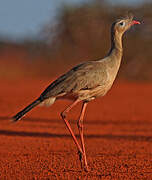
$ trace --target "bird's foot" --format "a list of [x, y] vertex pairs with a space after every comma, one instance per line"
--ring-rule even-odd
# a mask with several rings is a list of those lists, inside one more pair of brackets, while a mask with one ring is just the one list
[[89, 170], [88, 165], [85, 165], [84, 168], [85, 171], [88, 172], [89, 172]]
[[89, 170], [87, 163], [87, 162], [84, 161], [84, 154], [82, 152], [78, 151], [79, 158], [81, 165], [81, 169], [84, 169], [87, 173]]

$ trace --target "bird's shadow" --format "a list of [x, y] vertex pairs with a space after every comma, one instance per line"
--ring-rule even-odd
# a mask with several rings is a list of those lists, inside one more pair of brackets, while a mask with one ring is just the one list
[[[143, 120], [144, 121], [135, 120], [133, 121], [124, 119], [124, 121], [121, 117], [121, 120], [110, 120], [112, 119], [107, 120], [101, 119], [97, 120], [93, 120], [85, 121], [84, 125], [85, 124], [89, 124], [87, 125], [91, 124], [92, 126], [92, 124], [99, 125], [97, 124], [106, 125], [110, 124], [119, 125], [128, 125], [126, 124], [131, 125], [151, 125], [152, 123], [152, 122]], [[49, 118], [51, 119], [43, 118], [37, 118], [23, 117], [22, 121], [28, 122], [47, 123], [58, 123], [60, 124], [62, 120], [61, 118], [57, 119], [53, 119]], [[0, 116], [0, 121], [2, 120], [6, 121], [11, 122], [11, 117], [5, 116]], [[72, 124], [74, 124], [78, 121], [76, 120], [69, 119], [69, 122]]]
[[[32, 132], [20, 131], [4, 130], [0, 130], [0, 135], [11, 136], [16, 136], [29, 137], [33, 137], [50, 138], [71, 138], [71, 135], [67, 134], [50, 133], [40, 132]], [[152, 141], [152, 136], [135, 135], [120, 135], [104, 134], [100, 135], [94, 134], [89, 134], [84, 136], [89, 139], [96, 138], [111, 139], [116, 140], [123, 139], [133, 141]], [[77, 134], [76, 137], [79, 137]]]
[[[20, 131], [4, 130], [0, 130], [0, 135], [13, 136], [31, 137], [51, 138], [71, 138], [71, 135], [69, 134], [50, 133], [46, 132], [32, 132]], [[152, 141], [152, 136], [134, 135], [122, 135], [104, 134], [88, 134], [83, 136], [89, 139], [96, 138], [110, 139], [115, 140], [123, 139], [133, 141]], [[43, 122], [48, 122], [52, 123], [52, 122], [56, 123], [60, 122], [59, 120], [45, 119], [29, 118], [25, 118], [26, 121], [40, 121], [40, 123], [43, 119]], [[10, 120], [10, 117], [0, 117], [0, 120]], [[94, 124], [99, 123], [103, 124], [103, 122], [101, 121], [97, 121], [97, 122], [91, 121], [91, 125], [94, 122]], [[72, 121], [73, 124], [76, 121]], [[76, 135], [76, 137], [79, 137], [79, 135]], [[124, 125], [124, 122], [120, 122], [123, 123]], [[132, 122], [129, 123], [132, 124]], [[145, 123], [144, 121], [143, 123]], [[90, 121], [89, 122], [90, 124]]]

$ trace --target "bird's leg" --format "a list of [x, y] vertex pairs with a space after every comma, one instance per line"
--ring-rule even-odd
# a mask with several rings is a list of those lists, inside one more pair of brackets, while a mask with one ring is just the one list
[[84, 158], [84, 167], [86, 171], [88, 171], [88, 167], [87, 162], [86, 155], [84, 142], [83, 129], [83, 123], [84, 115], [86, 108], [86, 107], [88, 103], [89, 102], [83, 102], [82, 109], [81, 110], [80, 117], [79, 117], [77, 125], [79, 130], [81, 143], [83, 152], [83, 154], [80, 154], [79, 158], [80, 156], [81, 166], [83, 166], [83, 159], [81, 158]]
[[72, 136], [73, 139], [77, 147], [78, 151], [79, 154], [83, 154], [82, 148], [80, 146], [76, 138], [76, 137], [73, 132], [69, 123], [66, 119], [66, 115], [79, 101], [80, 100], [75, 100], [77, 101], [73, 101], [75, 102], [73, 103], [64, 110], [61, 114], [61, 116], [65, 123]]

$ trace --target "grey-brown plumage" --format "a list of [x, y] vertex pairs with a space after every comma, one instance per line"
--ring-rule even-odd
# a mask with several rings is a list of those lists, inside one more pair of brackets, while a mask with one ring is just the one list
[[[82, 120], [83, 122], [84, 111], [88, 102], [100, 96], [104, 96], [108, 91], [111, 87], [115, 79], [120, 66], [123, 51], [122, 46], [122, 36], [126, 30], [128, 30], [132, 25], [137, 24], [141, 24], [137, 21], [133, 21], [133, 17], [125, 17], [127, 18], [120, 19], [113, 23], [111, 30], [111, 48], [107, 56], [103, 59], [85, 62], [76, 66], [68, 72], [60, 77], [48, 86], [38, 99], [37, 99], [32, 103], [20, 112], [13, 117], [13, 121], [17, 121], [25, 114], [34, 107], [39, 104], [44, 105], [42, 104], [50, 105], [54, 103], [56, 99], [61, 99], [65, 98], [74, 100], [74, 103], [67, 108], [61, 115], [65, 122], [77, 146], [80, 157], [81, 163], [84, 157], [84, 164], [86, 171], [88, 169], [85, 152], [83, 136], [83, 127]], [[80, 132], [81, 139], [81, 143], [82, 147], [78, 143], [74, 134], [72, 131], [70, 126], [68, 122], [65, 118], [66, 113], [68, 113], [71, 108], [80, 101], [83, 101], [83, 105], [82, 109], [78, 123], [78, 127]]]

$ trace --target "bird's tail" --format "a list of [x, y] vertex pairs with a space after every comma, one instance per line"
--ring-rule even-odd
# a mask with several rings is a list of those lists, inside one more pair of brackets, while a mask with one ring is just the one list
[[12, 117], [12, 122], [17, 122], [19, 120], [28, 112], [33, 108], [42, 102], [40, 99], [41, 98], [37, 99], [31, 103], [31, 104], [26, 107], [21, 111], [16, 114], [16, 115]]

